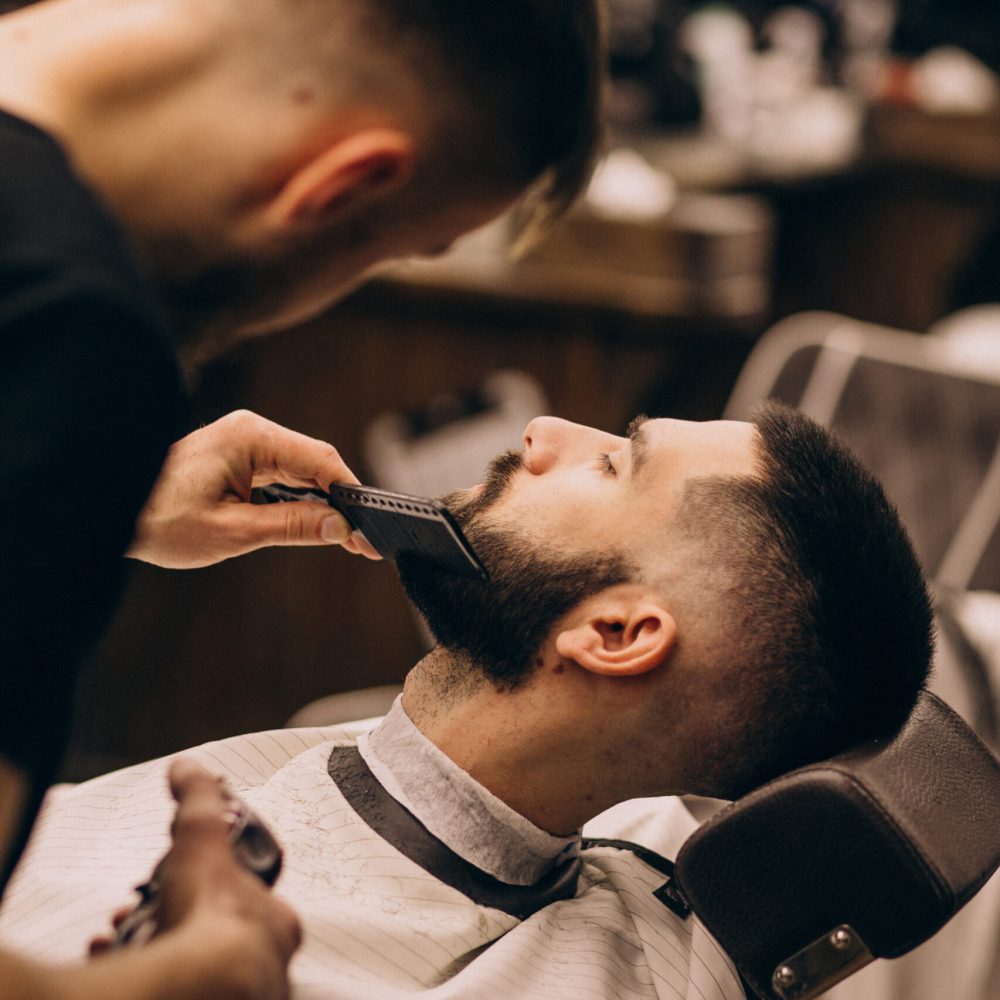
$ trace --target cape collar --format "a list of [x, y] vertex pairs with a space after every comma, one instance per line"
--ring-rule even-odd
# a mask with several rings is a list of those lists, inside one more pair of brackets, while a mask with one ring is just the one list
[[397, 801], [378, 780], [356, 746], [334, 746], [328, 761], [328, 772], [349, 804], [372, 829], [401, 853], [440, 881], [457, 890], [477, 904], [494, 908], [522, 920], [551, 903], [571, 898], [575, 895], [581, 862], [576, 852], [556, 864], [533, 885], [514, 885], [503, 882], [463, 858], [437, 837], [412, 813]]

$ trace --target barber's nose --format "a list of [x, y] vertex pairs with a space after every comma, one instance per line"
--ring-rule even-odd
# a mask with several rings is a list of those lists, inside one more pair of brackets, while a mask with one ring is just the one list
[[537, 475], [542, 474], [556, 465], [561, 458], [566, 456], [572, 441], [572, 432], [582, 430], [580, 426], [556, 417], [544, 416], [533, 419], [527, 426], [523, 436], [523, 464], [530, 473]]

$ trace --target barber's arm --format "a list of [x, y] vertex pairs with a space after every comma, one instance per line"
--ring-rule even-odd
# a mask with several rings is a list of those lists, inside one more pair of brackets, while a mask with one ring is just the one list
[[236, 411], [182, 439], [171, 448], [155, 488], [140, 517], [128, 556], [166, 568], [192, 568], [209, 565], [267, 546], [339, 544], [351, 552], [377, 558], [371, 547], [355, 536], [341, 515], [326, 505], [308, 502], [253, 506], [249, 501], [252, 487], [275, 482], [327, 490], [331, 482], [359, 482], [333, 446], [285, 428], [248, 411]]
[[99, 957], [84, 967], [57, 968], [44, 966], [10, 955], [0, 953], [0, 1000], [197, 1000], [283, 1000], [288, 996], [287, 965], [300, 940], [299, 922], [290, 909], [233, 859], [225, 816], [226, 804], [218, 782], [190, 761], [178, 760], [171, 769], [171, 785], [178, 802], [171, 853], [160, 871], [160, 906], [157, 912], [158, 934], [149, 944]]

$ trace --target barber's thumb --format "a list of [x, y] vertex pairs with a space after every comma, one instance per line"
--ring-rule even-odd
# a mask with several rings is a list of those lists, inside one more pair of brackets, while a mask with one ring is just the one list
[[326, 511], [321, 517], [319, 525], [321, 539], [327, 543], [340, 544], [345, 542], [352, 536], [352, 528], [344, 518], [339, 514]]
[[215, 801], [218, 805], [222, 800], [222, 794], [220, 790], [219, 780], [189, 757], [177, 757], [172, 761], [168, 770], [168, 780], [173, 797], [179, 801], [183, 799], [200, 796]]
[[253, 506], [250, 511], [255, 517], [254, 533], [259, 545], [315, 545], [344, 543], [351, 535], [351, 528], [342, 515], [323, 504], [303, 502], [286, 502], [262, 506]]

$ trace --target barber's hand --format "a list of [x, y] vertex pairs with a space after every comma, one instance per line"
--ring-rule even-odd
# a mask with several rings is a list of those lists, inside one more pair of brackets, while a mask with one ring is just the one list
[[192, 568], [206, 566], [267, 546], [339, 544], [352, 553], [379, 558], [366, 541], [352, 534], [345, 518], [325, 504], [307, 502], [251, 505], [250, 489], [277, 481], [290, 485], [327, 490], [331, 482], [359, 483], [332, 446], [285, 428], [248, 411], [236, 411], [180, 440], [171, 449], [153, 491], [138, 521], [128, 556], [166, 568]]
[[[159, 884], [155, 935], [147, 946], [111, 954], [111, 959], [166, 956], [192, 983], [191, 995], [276, 1000], [288, 996], [287, 966], [302, 937], [299, 922], [290, 908], [236, 861], [231, 848], [227, 804], [219, 781], [191, 761], [180, 757], [170, 768], [170, 785], [179, 807], [172, 828], [173, 846], [156, 871]], [[101, 938], [90, 945], [94, 956], [109, 952], [110, 938]], [[114, 920], [118, 923], [127, 911], [121, 911]]]

